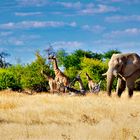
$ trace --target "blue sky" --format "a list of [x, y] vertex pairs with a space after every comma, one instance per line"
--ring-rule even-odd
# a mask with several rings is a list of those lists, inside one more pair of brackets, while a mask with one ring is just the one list
[[117, 49], [125, 53], [128, 52], [135, 52], [140, 54], [140, 0], [83, 0], [79, 1], [75, 0], [1, 0], [0, 3], [0, 52], [3, 51], [8, 52], [11, 56], [8, 58], [8, 62], [15, 63], [19, 58], [23, 64], [32, 62], [35, 58], [35, 53], [38, 49], [42, 53], [49, 46], [49, 42], [57, 50], [61, 48], [65, 49], [67, 52], [71, 52], [77, 49], [89, 50], [94, 52], [103, 53], [111, 49]]

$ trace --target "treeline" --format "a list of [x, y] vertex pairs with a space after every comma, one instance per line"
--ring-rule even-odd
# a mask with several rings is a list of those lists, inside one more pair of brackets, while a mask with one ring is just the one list
[[[12, 65], [6, 62], [4, 58], [8, 56], [8, 54], [3, 52], [1, 53], [0, 54], [0, 65], [1, 69], [0, 70], [0, 90], [6, 89], [9, 88], [13, 90], [18, 90], [29, 89], [35, 91], [47, 91], [49, 87], [48, 86], [48, 81], [41, 73], [42, 68], [44, 70], [52, 76], [54, 77], [53, 67], [52, 66], [47, 59], [47, 53], [45, 58], [38, 52], [36, 52], [36, 58], [32, 63], [24, 65], [16, 64], [18, 65]], [[81, 73], [82, 71], [81, 75], [85, 88], [87, 88], [87, 80], [85, 75], [86, 71], [97, 84], [99, 81], [103, 81], [101, 85], [102, 89], [105, 89], [106, 84], [105, 77], [101, 76], [105, 71], [106, 73], [108, 60], [109, 60], [113, 53], [120, 53], [120, 52], [116, 50], [112, 50], [105, 53], [104, 54], [96, 53], [90, 52], [92, 51], [77, 50], [70, 54], [69, 54], [64, 50], [62, 49], [54, 53], [57, 57], [59, 66], [70, 79], [72, 81], [80, 71]]]
[[[1, 67], [0, 72], [0, 90], [3, 90], [8, 88], [19, 91], [22, 90], [27, 89], [40, 92], [43, 91], [48, 91], [49, 88], [48, 84], [48, 80], [41, 74], [41, 70], [44, 70], [52, 76], [54, 77], [53, 67], [51, 62], [48, 61], [47, 56], [47, 52], [45, 57], [43, 56], [38, 52], [35, 53], [36, 58], [34, 61], [29, 64], [23, 65], [20, 64], [12, 65], [6, 62], [4, 58], [7, 56], [2, 52], [1, 54], [0, 52], [0, 56], [2, 55], [2, 57], [0, 57], [0, 66]], [[67, 53], [65, 50], [61, 49], [53, 53], [56, 55], [58, 62], [59, 68], [69, 77], [71, 82], [74, 78], [75, 78], [77, 74], [81, 72], [81, 77], [84, 84], [85, 89], [87, 89], [87, 81], [85, 73], [88, 73], [91, 78], [97, 83], [100, 81], [102, 82], [101, 85], [102, 90], [105, 90], [106, 86], [106, 78], [101, 75], [106, 72], [108, 67], [108, 62], [111, 57], [113, 53], [120, 53], [120, 51], [116, 50], [111, 50], [107, 52], [103, 53], [95, 53], [91, 51], [77, 50], [71, 53]], [[114, 83], [114, 87], [115, 85], [117, 83]], [[76, 88], [78, 88], [76, 84]]]

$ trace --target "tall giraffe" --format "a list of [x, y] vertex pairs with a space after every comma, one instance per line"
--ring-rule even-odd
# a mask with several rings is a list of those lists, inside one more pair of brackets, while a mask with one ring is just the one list
[[53, 67], [55, 75], [55, 80], [57, 83], [57, 88], [60, 92], [61, 85], [63, 88], [63, 92], [66, 92], [66, 88], [65, 87], [69, 85], [69, 79], [68, 78], [58, 67], [57, 61], [55, 56], [50, 56], [47, 58], [53, 61]]
[[57, 89], [57, 84], [55, 80], [54, 78], [53, 80], [53, 77], [46, 73], [42, 70], [41, 69], [41, 73], [48, 81], [50, 89], [50, 92], [54, 94], [54, 93]]
[[90, 76], [86, 73], [86, 75], [88, 82], [88, 86], [91, 93], [93, 89], [96, 85], [96, 83], [94, 83]]

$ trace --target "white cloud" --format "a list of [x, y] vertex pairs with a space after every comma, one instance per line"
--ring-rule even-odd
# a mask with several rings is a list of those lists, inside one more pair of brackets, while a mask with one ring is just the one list
[[[13, 35], [9, 34], [11, 35], [3, 36], [0, 38], [0, 45], [3, 46], [24, 46], [34, 43], [32, 42], [36, 42], [40, 40], [41, 38], [41, 36], [36, 34], [27, 34], [29, 35], [25, 34], [19, 35], [20, 36]], [[14, 33], [15, 32], [11, 33], [14, 34]]]
[[70, 2], [57, 2], [55, 3], [66, 8], [70, 8], [79, 9], [84, 5], [80, 2], [72, 2], [74, 3]]
[[72, 27], [76, 27], [77, 23], [76, 25], [76, 22], [72, 22], [68, 23], [59, 21], [24, 21], [20, 22], [16, 22], [18, 23], [12, 22], [7, 23], [3, 24], [0, 24], [0, 29], [22, 29], [37, 28], [45, 28], [45, 27], [47, 28], [52, 27], [54, 28], [67, 26]]
[[134, 21], [138, 21], [139, 23], [140, 19], [140, 15], [132, 15], [128, 16], [115, 16], [107, 17], [106, 16], [105, 21], [110, 22], [125, 22]]
[[99, 5], [89, 8], [84, 8], [78, 11], [79, 14], [82, 15], [86, 15], [97, 14], [101, 13], [99, 14], [103, 13], [114, 12], [118, 11], [118, 8], [112, 6], [102, 5], [104, 4], [99, 4]]
[[119, 30], [113, 31], [109, 33], [104, 34], [103, 36], [106, 38], [106, 37], [109, 38], [113, 38], [116, 37], [114, 38], [118, 37], [116, 38], [124, 36], [125, 37], [134, 37], [140, 35], [140, 29], [138, 28], [127, 28], [129, 29]]
[[22, 40], [15, 38], [9, 37], [11, 38], [0, 39], [0, 45], [11, 45], [20, 46], [24, 45], [24, 44], [23, 40]]
[[109, 50], [116, 49], [124, 53], [132, 52], [139, 53], [140, 53], [140, 49], [139, 45], [140, 47], [140, 42], [138, 41], [127, 41], [129, 40], [125, 41], [122, 41], [114, 39], [115, 40], [109, 39], [111, 40], [106, 39], [103, 39], [99, 40], [92, 42], [92, 46], [96, 46], [97, 49], [98, 47], [98, 52], [103, 52], [103, 53]]
[[13, 40], [9, 40], [9, 44], [12, 44], [18, 46], [24, 45], [24, 42], [22, 40], [12, 39]]
[[96, 0], [97, 2], [104, 3], [109, 3], [107, 4], [114, 3], [118, 3], [131, 4], [136, 4], [140, 3], [140, 1], [138, 0]]
[[[63, 7], [68, 9], [72, 9], [73, 10], [71, 14], [69, 14], [69, 16], [72, 15], [72, 16], [75, 15], [90, 15], [95, 14], [99, 13], [98, 14], [110, 12], [114, 12], [118, 11], [119, 8], [103, 4], [99, 4], [91, 2], [89, 3], [77, 2], [73, 3], [75, 2], [56, 2], [52, 3], [55, 5], [55, 4]], [[53, 12], [53, 14], [65, 14], [67, 13], [63, 13], [56, 11], [58, 12]]]
[[74, 27], [78, 26], [77, 25], [77, 23], [75, 22], [71, 22], [69, 25], [69, 26]]
[[74, 41], [59, 41], [52, 43], [52, 46], [54, 46], [54, 48], [58, 49], [63, 48], [71, 50], [71, 49], [75, 49], [79, 48], [84, 44], [82, 42]]
[[96, 9], [97, 13], [103, 13], [110, 12], [114, 12], [118, 10], [118, 8], [111, 6], [110, 6], [99, 4], [98, 7], [97, 11]]
[[83, 30], [92, 32], [97, 33], [99, 33], [105, 30], [105, 27], [98, 25], [91, 26], [87, 25], [83, 25], [82, 28]]
[[18, 4], [18, 5], [23, 6], [38, 6], [36, 7], [45, 6], [47, 3], [48, 5], [48, 0], [16, 0]]
[[41, 15], [43, 13], [41, 12], [16, 12], [15, 15], [18, 16], [24, 17], [25, 16], [34, 16]]
[[1, 32], [0, 31], [0, 36], [3, 37], [8, 36], [12, 34], [12, 32], [8, 31], [7, 32], [5, 31]]

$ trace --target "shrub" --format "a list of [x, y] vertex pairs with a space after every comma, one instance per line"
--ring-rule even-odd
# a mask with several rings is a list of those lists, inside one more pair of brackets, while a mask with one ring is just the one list
[[88, 73], [89, 75], [93, 80], [94, 81], [97, 83], [100, 81], [102, 81], [101, 86], [101, 88], [105, 90], [106, 86], [106, 80], [104, 76], [101, 75], [107, 71], [107, 63], [105, 62], [100, 61], [100, 60], [85, 58], [83, 58], [81, 62], [82, 69], [82, 73], [81, 76], [83, 80], [85, 87], [87, 87], [87, 79], [85, 73]]
[[3, 70], [0, 70], [0, 90], [6, 89], [9, 88], [13, 90], [16, 90], [18, 88], [19, 90], [19, 87], [20, 89], [19, 84], [14, 75], [11, 71], [10, 73], [8, 70], [1, 69]]
[[24, 68], [24, 72], [21, 78], [21, 82], [24, 89], [28, 89], [36, 91], [45, 91], [43, 90], [47, 91], [48, 85], [48, 83], [45, 78], [41, 75], [40, 70], [41, 72], [41, 69], [39, 65], [37, 63], [33, 62], [32, 64], [28, 65]]
[[41, 73], [41, 71], [42, 69], [48, 73], [50, 72], [49, 66], [46, 63], [46, 59], [42, 57], [39, 53], [38, 51], [36, 54], [36, 60], [30, 64], [29, 64], [25, 66], [24, 65], [24, 70], [22, 75], [21, 78], [21, 83], [23, 87], [24, 88], [25, 88], [35, 91], [39, 92], [42, 91], [47, 91], [48, 89], [48, 82], [46, 78], [45, 80], [45, 78]]

